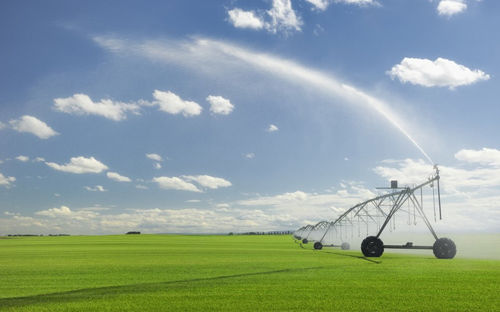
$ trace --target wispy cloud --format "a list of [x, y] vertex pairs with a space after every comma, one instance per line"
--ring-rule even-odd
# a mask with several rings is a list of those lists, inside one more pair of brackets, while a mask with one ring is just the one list
[[362, 7], [376, 6], [380, 6], [380, 3], [374, 0], [305, 0], [308, 2], [313, 5], [314, 8], [319, 11], [325, 11], [331, 3], [341, 3], [349, 5], [356, 5]]
[[95, 187], [86, 186], [84, 187], [87, 191], [96, 192], [105, 192], [107, 191], [104, 187], [100, 185], [96, 185]]

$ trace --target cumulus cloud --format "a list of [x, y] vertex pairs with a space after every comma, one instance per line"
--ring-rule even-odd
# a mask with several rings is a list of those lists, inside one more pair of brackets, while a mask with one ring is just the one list
[[22, 155], [20, 155], [16, 157], [17, 160], [22, 162], [26, 162], [29, 161], [29, 157]]
[[301, 31], [302, 21], [296, 14], [292, 7], [291, 0], [273, 0], [273, 4], [271, 9], [266, 12], [270, 18], [270, 22], [265, 26], [269, 31], [273, 33], [281, 32], [288, 33], [292, 31]]
[[158, 106], [160, 110], [173, 115], [180, 114], [186, 117], [190, 117], [200, 115], [202, 111], [202, 107], [197, 103], [192, 101], [188, 101], [184, 100], [177, 95], [170, 91], [166, 91], [154, 90], [153, 95], [155, 99], [153, 102], [141, 101], [141, 105], [152, 106]]
[[23, 133], [30, 133], [42, 139], [46, 139], [59, 134], [44, 122], [40, 120], [35, 117], [27, 115], [25, 115], [18, 119], [10, 120], [9, 122], [12, 128], [17, 131]]
[[234, 27], [241, 28], [248, 28], [256, 30], [265, 29], [269, 32], [274, 33], [279, 33], [289, 34], [295, 31], [301, 31], [302, 21], [297, 15], [292, 7], [291, 0], [273, 0], [272, 7], [265, 12], [265, 16], [258, 16], [252, 11], [247, 11], [237, 8], [228, 11], [229, 21]]
[[185, 175], [186, 176], [182, 176], [182, 178], [188, 181], [190, 181], [195, 182], [203, 187], [209, 188], [212, 189], [216, 189], [222, 187], [228, 187], [232, 185], [231, 182], [228, 181], [222, 178], [215, 177], [206, 175], [199, 175], [195, 176]]
[[95, 115], [116, 121], [120, 121], [127, 118], [127, 112], [131, 112], [137, 114], [139, 113], [139, 105], [132, 103], [127, 103], [119, 102], [108, 99], [102, 99], [98, 102], [94, 102], [87, 94], [74, 94], [73, 96], [65, 98], [58, 98], [54, 99], [54, 104], [53, 108], [58, 111], [74, 115]]
[[448, 87], [452, 89], [459, 86], [468, 85], [475, 83], [482, 80], [488, 80], [491, 76], [480, 70], [476, 69], [472, 70], [451, 60], [442, 58], [438, 58], [434, 61], [428, 59], [410, 58], [405, 57], [400, 64], [395, 65], [387, 73], [393, 79], [397, 78], [403, 83], [408, 82], [415, 85], [421, 85], [427, 87]]
[[13, 184], [10, 184], [16, 181], [16, 179], [15, 177], [11, 177], [5, 176], [1, 173], [0, 174], [0, 186], [7, 187], [7, 188], [11, 186]]
[[81, 156], [77, 157], [72, 157], [69, 163], [62, 165], [52, 162], [45, 162], [46, 165], [56, 170], [66, 172], [78, 174], [89, 173], [99, 173], [103, 171], [108, 169], [108, 167], [93, 157], [88, 158]]
[[217, 96], [209, 95], [206, 99], [210, 104], [210, 111], [214, 114], [228, 115], [229, 114], [233, 111], [234, 107], [234, 106], [228, 99], [224, 98], [221, 96]]
[[267, 129], [268, 132], [274, 132], [279, 130], [279, 129], [276, 125], [272, 124], [271, 123]]
[[264, 22], [261, 17], [257, 16], [254, 11], [245, 11], [238, 8], [234, 8], [236, 9], [228, 10], [229, 20], [232, 25], [237, 28], [245, 28], [256, 29], [256, 30], [264, 28]]
[[163, 159], [159, 154], [153, 153], [149, 153], [151, 154], [146, 154], [146, 157], [152, 160], [159, 162], [163, 161]]
[[45, 162], [45, 159], [42, 157], [37, 157], [32, 161], [37, 162]]
[[161, 177], [157, 177], [153, 178], [153, 182], [156, 182], [160, 188], [166, 189], [177, 190], [196, 192], [201, 192], [201, 190], [197, 188], [194, 184], [187, 182], [182, 179], [178, 177], [167, 177], [163, 176]]
[[462, 0], [441, 0], [438, 5], [437, 10], [439, 15], [448, 16], [450, 16], [464, 12], [467, 8], [467, 4]]
[[123, 176], [115, 172], [107, 172], [106, 175], [109, 179], [119, 182], [131, 182], [131, 179], [125, 176]]
[[104, 187], [100, 185], [96, 185], [95, 187], [85, 186], [85, 188], [87, 191], [98, 192], [105, 192], [107, 191]]

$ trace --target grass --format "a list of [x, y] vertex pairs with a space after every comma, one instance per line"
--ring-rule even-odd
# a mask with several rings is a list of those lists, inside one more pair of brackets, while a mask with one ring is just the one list
[[428, 256], [401, 255], [386, 253], [379, 259], [364, 259], [359, 251], [341, 251], [336, 249], [313, 251], [309, 246], [302, 248], [288, 236], [226, 236], [123, 235], [113, 236], [29, 237], [0, 240], [0, 311], [215, 311], [435, 311], [500, 311], [500, 261], [460, 259], [446, 260], [435, 259], [430, 251]]

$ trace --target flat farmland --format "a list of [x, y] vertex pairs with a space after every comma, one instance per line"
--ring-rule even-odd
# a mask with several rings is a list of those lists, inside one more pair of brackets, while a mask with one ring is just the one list
[[289, 236], [244, 236], [190, 235], [118, 235], [112, 236], [24, 237], [0, 238], [0, 311], [248, 311], [500, 311], [500, 261], [461, 259], [443, 260], [435, 259], [431, 252], [427, 255], [392, 254], [387, 252], [380, 258], [364, 258], [359, 250], [347, 251], [326, 248], [321, 251], [312, 251], [310, 244], [302, 247]]

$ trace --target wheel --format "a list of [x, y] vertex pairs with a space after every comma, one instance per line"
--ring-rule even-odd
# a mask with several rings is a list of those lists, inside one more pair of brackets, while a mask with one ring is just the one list
[[303, 244], [307, 244], [308, 242], [307, 238], [304, 238], [302, 241]]
[[350, 248], [350, 244], [346, 242], [345, 242], [341, 244], [341, 249], [344, 250], [349, 250]]
[[453, 259], [456, 254], [456, 246], [454, 242], [450, 239], [448, 238], [440, 238], [435, 241], [435, 242], [433, 246], [433, 252], [436, 258], [443, 259]]
[[383, 254], [384, 250], [384, 246], [382, 241], [381, 239], [374, 236], [370, 236], [366, 238], [362, 241], [361, 247], [362, 253], [363, 253], [365, 257], [379, 257]]
[[320, 250], [324, 247], [323, 246], [321, 242], [315, 242], [314, 245], [314, 249], [316, 250]]

